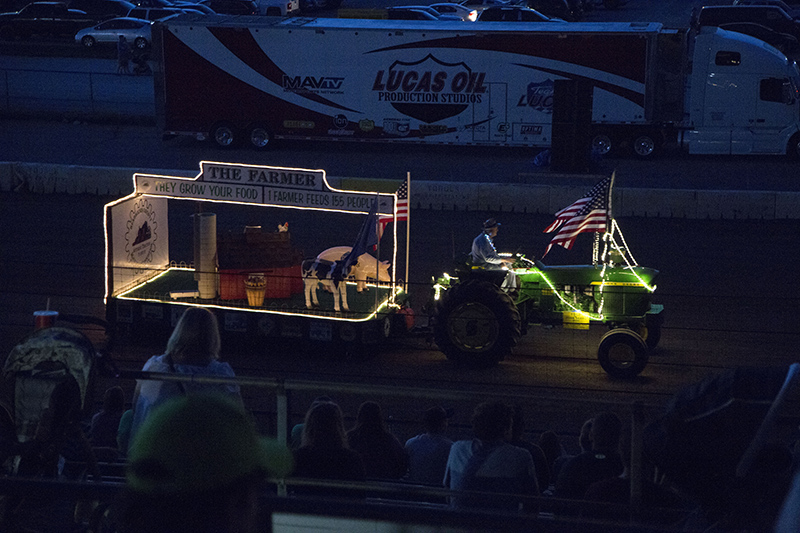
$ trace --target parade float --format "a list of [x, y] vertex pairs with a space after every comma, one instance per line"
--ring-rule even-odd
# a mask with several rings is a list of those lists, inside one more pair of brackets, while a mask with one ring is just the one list
[[[134, 173], [132, 194], [105, 205], [106, 269], [106, 318], [114, 331], [128, 339], [165, 341], [186, 306], [204, 306], [216, 312], [224, 339], [275, 348], [282, 339], [295, 347], [325, 343], [330, 347], [352, 352], [377, 343], [407, 327], [409, 315], [403, 312], [407, 294], [403, 279], [408, 279], [408, 245], [404, 246], [405, 274], [398, 277], [399, 239], [396, 222], [377, 240], [373, 230], [381, 230], [391, 222], [407, 221], [408, 182], [401, 186], [404, 197], [398, 202], [398, 194], [332, 188], [324, 171], [203, 161], [195, 178]], [[322, 264], [337, 266], [342, 283], [318, 277], [319, 271], [304, 272], [301, 265], [310, 258], [315, 268]], [[345, 290], [342, 309], [330, 289], [335, 286]], [[177, 218], [172, 212], [176, 203], [184, 204]], [[312, 287], [316, 302], [309, 302]], [[236, 215], [245, 210], [250, 213], [243, 217]], [[347, 251], [360, 246], [356, 254]], [[333, 246], [345, 243], [354, 247]]]

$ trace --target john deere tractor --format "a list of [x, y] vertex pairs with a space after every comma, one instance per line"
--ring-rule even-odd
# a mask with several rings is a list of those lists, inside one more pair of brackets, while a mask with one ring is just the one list
[[447, 358], [457, 363], [490, 367], [502, 360], [532, 324], [559, 325], [587, 330], [590, 323], [601, 323], [609, 328], [599, 343], [597, 355], [601, 366], [611, 376], [621, 378], [636, 377], [646, 367], [650, 350], [659, 343], [663, 318], [663, 306], [651, 303], [657, 270], [639, 266], [623, 248], [608, 248], [593, 265], [547, 266], [540, 261], [517, 257], [512, 267], [519, 280], [518, 291], [508, 293], [500, 287], [508, 271], [472, 265], [467, 256], [456, 264], [454, 275], [444, 274], [434, 281], [432, 307], [435, 342]]

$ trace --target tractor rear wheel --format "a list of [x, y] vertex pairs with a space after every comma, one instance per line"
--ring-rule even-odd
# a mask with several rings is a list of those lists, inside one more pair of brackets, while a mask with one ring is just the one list
[[640, 374], [647, 364], [649, 356], [647, 344], [638, 334], [627, 328], [616, 328], [608, 332], [602, 337], [598, 349], [598, 359], [603, 369], [611, 376], [617, 378], [633, 378]]
[[509, 354], [520, 336], [521, 322], [519, 311], [511, 298], [495, 284], [485, 281], [476, 281], [455, 285], [447, 290], [440, 305], [434, 331], [435, 340], [440, 350], [453, 362], [478, 367], [488, 367], [496, 364]]

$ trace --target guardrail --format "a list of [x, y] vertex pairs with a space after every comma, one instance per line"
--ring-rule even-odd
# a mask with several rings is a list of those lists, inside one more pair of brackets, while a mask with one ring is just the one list
[[65, 71], [53, 72], [45, 70], [5, 67], [0, 70], [1, 79], [0, 90], [1, 113], [11, 116], [30, 116], [51, 118], [55, 115], [67, 118], [102, 118], [146, 121], [154, 123], [155, 119], [153, 80], [152, 76], [119, 75], [115, 73], [116, 62], [109, 60], [109, 73], [81, 71]]
[[[546, 496], [537, 497], [470, 491], [485, 500], [511, 498], [521, 501], [528, 511], [520, 514], [489, 510], [475, 511], [449, 508], [448, 497], [456, 492], [443, 488], [393, 481], [370, 480], [365, 482], [289, 478], [270, 480], [276, 496], [264, 495], [262, 503], [273, 532], [309, 531], [309, 524], [325, 524], [330, 529], [346, 531], [357, 522], [363, 531], [366, 523], [376, 531], [421, 530], [444, 526], [456, 533], [476, 531], [555, 531], [578, 530], [591, 533], [605, 531], [636, 532], [659, 531], [664, 522], [677, 523], [686, 518], [687, 510], [662, 509], [637, 505], [619, 505], [562, 499]], [[103, 370], [114, 380], [147, 379], [180, 383], [237, 385], [269, 393], [274, 400], [276, 439], [288, 443], [290, 423], [290, 398], [292, 392], [310, 392], [316, 395], [333, 390], [337, 396], [352, 395], [367, 398], [411, 398], [471, 404], [488, 399], [501, 399], [509, 404], [522, 401], [533, 405], [546, 401], [584, 403], [574, 399], [521, 393], [476, 393], [472, 391], [376, 384], [357, 384], [327, 381], [242, 376], [230, 378], [224, 377], [107, 369]], [[97, 510], [109, 509], [120, 502], [125, 485], [119, 473], [125, 463], [108, 463], [112, 475], [102, 481], [60, 481], [38, 478], [0, 477], [0, 494], [25, 498], [29, 496], [46, 497], [46, 502], [66, 501], [77, 508], [85, 501], [101, 503], [91, 515], [90, 522], [103, 520], [107, 516]], [[645, 409], [661, 407], [640, 403], [606, 402], [607, 406], [622, 415], [625, 411], [630, 417], [632, 448], [631, 502], [641, 502], [642, 486], [641, 434], [645, 421]], [[356, 499], [335, 495], [305, 495], [302, 488], [310, 488], [361, 495]], [[89, 523], [91, 530], [104, 530], [95, 523]]]

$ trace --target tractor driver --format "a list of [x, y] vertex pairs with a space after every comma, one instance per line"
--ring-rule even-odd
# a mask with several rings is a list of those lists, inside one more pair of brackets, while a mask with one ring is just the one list
[[[487, 269], [508, 269], [513, 262], [512, 259], [501, 258], [494, 247], [493, 240], [496, 236], [498, 232], [500, 224], [494, 218], [490, 218], [483, 223], [483, 231], [473, 241], [471, 253], [473, 265], [482, 266]], [[509, 270], [501, 286], [505, 290], [508, 292], [516, 290], [518, 286], [517, 277], [513, 270]]]

